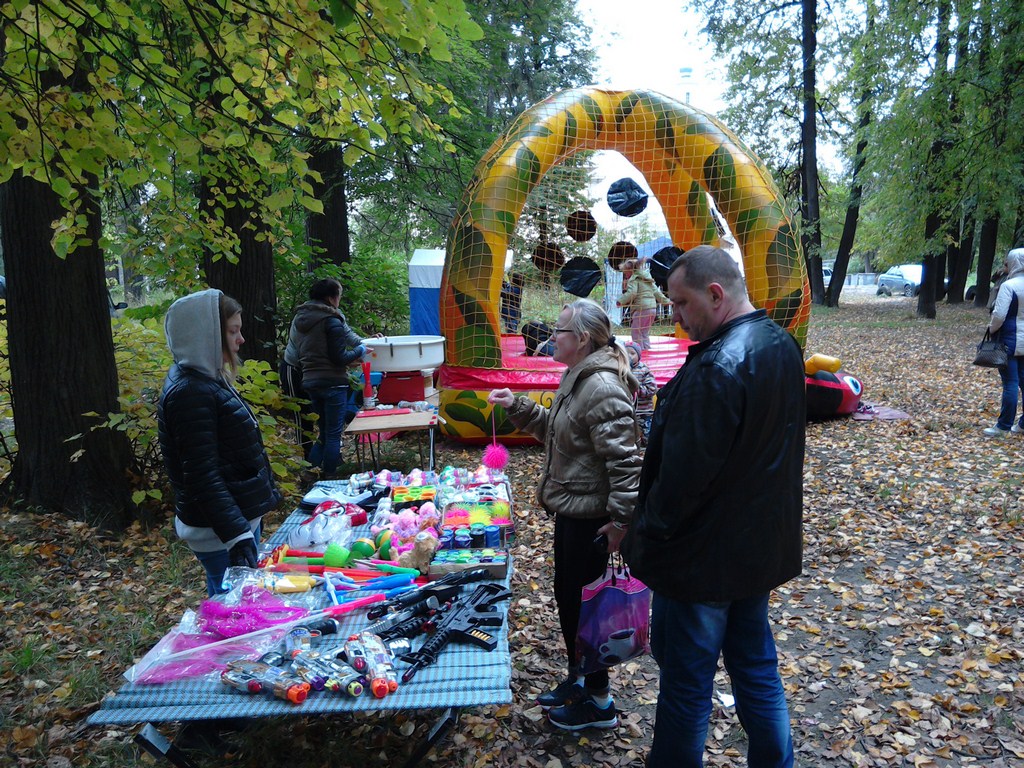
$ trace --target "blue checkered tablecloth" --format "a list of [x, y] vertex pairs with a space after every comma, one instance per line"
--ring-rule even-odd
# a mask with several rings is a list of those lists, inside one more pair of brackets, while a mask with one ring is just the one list
[[[161, 685], [139, 685], [128, 683], [101, 703], [100, 708], [89, 717], [88, 724], [134, 724], [148, 722], [190, 721], [225, 718], [397, 710], [457, 708], [511, 703], [511, 657], [508, 642], [507, 620], [498, 631], [499, 644], [492, 652], [453, 641], [440, 654], [436, 663], [420, 670], [411, 681], [400, 685], [397, 691], [379, 700], [368, 692], [356, 698], [327, 691], [312, 692], [304, 702], [297, 705], [263, 694], [246, 694], [224, 686], [216, 675]], [[342, 634], [324, 637], [321, 647], [340, 644], [350, 635], [369, 624], [362, 610], [341, 617]], [[268, 541], [272, 544], [283, 543], [308, 513], [297, 510]], [[510, 601], [498, 604], [502, 614], [507, 613]], [[400, 677], [407, 665], [397, 661], [396, 669]], [[508, 586], [511, 579], [511, 565], [503, 583]], [[474, 588], [475, 584], [462, 588], [466, 594]], [[417, 648], [424, 640], [418, 637], [413, 642]]]

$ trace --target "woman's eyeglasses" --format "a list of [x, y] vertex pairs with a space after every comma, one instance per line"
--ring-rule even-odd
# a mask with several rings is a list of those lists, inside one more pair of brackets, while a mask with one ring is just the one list
[[553, 335], [564, 332], [570, 332], [570, 333], [574, 332], [573, 329], [563, 328], [557, 328], [557, 327], [553, 329]]

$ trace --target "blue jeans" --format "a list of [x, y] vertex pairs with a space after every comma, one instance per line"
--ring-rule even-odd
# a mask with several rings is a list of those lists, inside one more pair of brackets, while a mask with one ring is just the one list
[[356, 410], [352, 391], [347, 385], [324, 387], [307, 387], [307, 393], [313, 410], [318, 416], [318, 436], [310, 451], [309, 462], [315, 467], [320, 467], [325, 476], [331, 476], [336, 471], [340, 458], [341, 438], [350, 413], [354, 414]]
[[194, 552], [195, 556], [203, 566], [206, 574], [206, 585], [208, 597], [213, 597], [226, 591], [222, 585], [225, 572], [231, 563], [226, 549], [209, 552]]
[[[208, 552], [194, 552], [195, 556], [205, 569], [208, 598], [229, 591], [223, 588], [224, 575], [231, 562], [226, 549]], [[254, 533], [258, 549], [260, 540], [262, 526], [260, 525]]]
[[700, 768], [703, 764], [703, 755], [712, 706], [713, 686], [719, 655], [723, 655], [735, 696], [737, 715], [748, 737], [748, 765], [752, 768], [788, 768], [795, 763], [788, 711], [778, 668], [778, 657], [767, 615], [768, 595], [721, 603], [684, 603], [655, 594], [653, 600], [651, 634], [652, 651], [661, 671], [654, 740], [646, 768]]
[[[1024, 389], [1024, 360], [1016, 356], [1008, 356], [1007, 365], [999, 369], [1003, 387], [1000, 413], [997, 423], [997, 427], [1004, 430], [1009, 430], [1013, 425], [1016, 419], [1019, 391]], [[1020, 425], [1024, 429], [1024, 415], [1022, 415]]]

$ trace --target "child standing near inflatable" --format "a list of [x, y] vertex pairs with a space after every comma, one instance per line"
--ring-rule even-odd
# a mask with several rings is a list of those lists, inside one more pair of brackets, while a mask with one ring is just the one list
[[636, 394], [635, 417], [637, 428], [637, 446], [646, 447], [654, 410], [654, 398], [658, 389], [652, 372], [641, 360], [641, 350], [637, 342], [632, 341], [624, 343], [631, 367], [631, 372], [640, 384]]
[[617, 300], [616, 305], [630, 309], [630, 327], [632, 340], [638, 344], [641, 350], [650, 350], [650, 329], [655, 319], [658, 305], [668, 305], [670, 301], [657, 286], [646, 262], [630, 259], [623, 263], [622, 270], [628, 277], [628, 288]]

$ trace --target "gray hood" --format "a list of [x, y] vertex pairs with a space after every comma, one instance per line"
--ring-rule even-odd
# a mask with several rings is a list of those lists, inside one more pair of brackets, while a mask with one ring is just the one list
[[342, 318], [341, 311], [324, 302], [311, 300], [299, 306], [293, 319], [296, 329], [304, 333], [308, 333], [319, 323], [330, 317]]
[[1008, 270], [1008, 277], [1014, 277], [1020, 274], [1024, 273], [1024, 248], [1014, 248], [1008, 252], [1006, 261]]
[[195, 370], [214, 379], [223, 379], [224, 358], [222, 348], [222, 337], [219, 306], [221, 291], [217, 289], [208, 289], [179, 298], [170, 307], [166, 315], [164, 325], [167, 342], [175, 362], [182, 366]]

